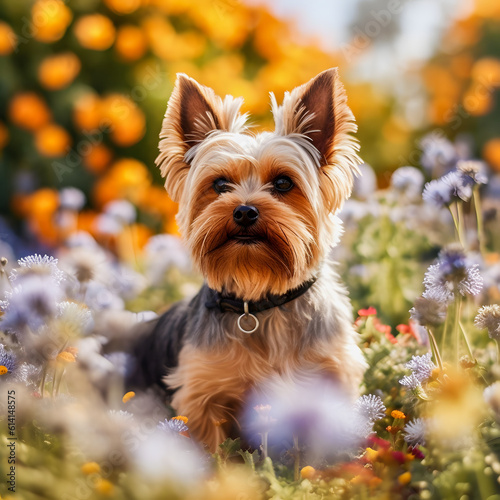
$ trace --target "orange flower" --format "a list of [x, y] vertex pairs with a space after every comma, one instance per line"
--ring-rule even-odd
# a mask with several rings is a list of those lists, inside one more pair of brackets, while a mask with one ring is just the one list
[[110, 125], [110, 136], [114, 143], [123, 147], [131, 146], [140, 140], [145, 135], [145, 117], [141, 109], [128, 97], [120, 94], [113, 94], [106, 97], [102, 103], [103, 120]]
[[88, 93], [79, 97], [76, 101], [73, 112], [73, 121], [78, 128], [83, 131], [87, 131], [99, 129], [101, 124], [101, 99], [95, 94]]
[[6, 366], [2, 365], [0, 365], [0, 375], [3, 375], [7, 373], [8, 372], [8, 368]]
[[114, 491], [114, 485], [109, 480], [101, 478], [98, 478], [96, 481], [94, 486], [97, 493], [104, 496], [109, 496], [113, 495]]
[[17, 38], [14, 32], [11, 27], [6, 23], [0, 20], [0, 56], [4, 56], [12, 53], [17, 45]]
[[49, 43], [59, 40], [64, 35], [66, 30], [72, 19], [72, 14], [70, 9], [66, 6], [62, 0], [37, 0], [33, 6], [31, 11], [32, 17], [32, 27], [35, 39], [42, 42]]
[[477, 61], [474, 65], [472, 71], [472, 76], [478, 83], [487, 88], [496, 87], [500, 86], [500, 59], [491, 57], [486, 57]]
[[495, 171], [500, 171], [500, 137], [496, 137], [488, 141], [484, 146], [483, 151], [483, 155], [485, 159], [491, 166]]
[[371, 306], [370, 306], [366, 309], [362, 309], [358, 310], [358, 315], [363, 317], [368, 316], [373, 316], [377, 314], [377, 312], [375, 308]]
[[75, 34], [79, 42], [83, 47], [94, 50], [107, 50], [114, 42], [116, 33], [115, 28], [111, 20], [107, 17], [100, 14], [92, 14], [81, 17], [76, 23], [74, 27]]
[[123, 396], [122, 401], [123, 403], [127, 403], [130, 400], [135, 397], [135, 392], [131, 391], [129, 391]]
[[83, 158], [83, 162], [86, 168], [91, 172], [95, 174], [101, 173], [110, 163], [113, 156], [112, 151], [108, 147], [103, 144], [97, 144], [91, 148], [89, 152]]
[[186, 424], [188, 423], [188, 417], [179, 415], [177, 416], [172, 417], [172, 420], [179, 420]]
[[66, 87], [72, 82], [79, 72], [81, 68], [81, 64], [80, 61], [76, 55], [70, 52], [59, 54], [45, 58], [40, 65], [38, 72], [38, 76], [41, 83], [44, 87], [50, 90], [57, 90]]
[[75, 356], [71, 353], [66, 351], [62, 351], [64, 352], [59, 353], [56, 358], [58, 362], [69, 363], [74, 363], [76, 360]]
[[45, 102], [38, 95], [33, 92], [24, 92], [15, 95], [12, 99], [9, 106], [9, 116], [12, 122], [19, 127], [34, 131], [47, 124], [51, 118], [51, 114], [49, 109]]
[[391, 416], [395, 419], [397, 419], [404, 420], [406, 417], [404, 413], [398, 410], [394, 410], [391, 412]]
[[147, 49], [147, 40], [145, 34], [139, 27], [131, 25], [125, 25], [120, 27], [118, 31], [115, 45], [115, 49], [121, 58], [127, 61], [134, 61], [139, 59], [143, 56]]
[[87, 475], [96, 474], [100, 473], [101, 469], [101, 468], [97, 462], [87, 462], [81, 466], [81, 470], [83, 474]]
[[141, 0], [103, 0], [107, 7], [118, 14], [129, 14], [135, 11], [139, 8], [141, 4]]
[[67, 131], [59, 125], [53, 124], [48, 124], [36, 132], [35, 139], [35, 144], [38, 151], [43, 155], [49, 157], [56, 157], [63, 156], [69, 148], [71, 144], [71, 139]]
[[300, 474], [302, 479], [314, 479], [316, 472], [315, 468], [311, 466], [306, 466], [301, 469]]

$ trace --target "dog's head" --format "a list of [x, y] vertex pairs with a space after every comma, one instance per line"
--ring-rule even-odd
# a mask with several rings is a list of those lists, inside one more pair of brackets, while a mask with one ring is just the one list
[[346, 103], [346, 96], [335, 69], [329, 69], [286, 95], [280, 107], [271, 93], [275, 131], [252, 135], [246, 128], [246, 116], [239, 113], [243, 99], [226, 96], [223, 101], [209, 88], [182, 74], [178, 76], [163, 122], [157, 163], [165, 180], [165, 187], [172, 198], [179, 203], [178, 223], [195, 262], [200, 267], [211, 289], [233, 293], [244, 300], [257, 300], [268, 294], [281, 294], [300, 285], [314, 274], [333, 241], [336, 226], [331, 215], [336, 212], [351, 192], [353, 177], [359, 163], [357, 141], [349, 134], [356, 131], [353, 115]]

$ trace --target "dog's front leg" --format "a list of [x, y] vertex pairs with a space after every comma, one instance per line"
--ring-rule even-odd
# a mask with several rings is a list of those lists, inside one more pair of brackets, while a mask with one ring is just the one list
[[188, 424], [192, 437], [198, 441], [207, 445], [212, 452], [216, 451], [219, 444], [226, 439], [231, 428], [236, 424], [236, 414], [241, 405], [242, 398], [249, 386], [249, 379], [243, 374], [244, 370], [239, 371], [237, 365], [240, 361], [234, 349], [214, 350], [207, 350], [188, 344], [181, 349], [178, 367], [169, 375], [165, 379], [166, 384], [171, 388], [176, 390], [172, 400], [172, 405], [179, 414], [188, 417]]

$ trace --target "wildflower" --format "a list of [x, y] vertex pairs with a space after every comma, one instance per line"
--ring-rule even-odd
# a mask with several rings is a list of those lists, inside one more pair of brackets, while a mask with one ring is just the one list
[[316, 472], [316, 470], [311, 466], [306, 466], [301, 469], [300, 474], [302, 479], [314, 479]]
[[85, 204], [86, 199], [84, 193], [79, 189], [71, 187], [62, 189], [59, 193], [59, 199], [60, 207], [64, 209], [76, 211], [80, 211]]
[[422, 138], [420, 143], [423, 151], [420, 161], [423, 167], [429, 172], [438, 171], [445, 171], [455, 163], [457, 158], [457, 153], [455, 147], [448, 139], [441, 137], [435, 133], [431, 133]]
[[421, 171], [414, 167], [408, 166], [401, 167], [394, 171], [391, 178], [391, 184], [394, 189], [398, 191], [410, 200], [416, 200], [421, 194], [424, 181], [424, 176]]
[[457, 171], [453, 171], [443, 177], [442, 176], [442, 181], [449, 186], [451, 195], [452, 201], [456, 201], [459, 199], [464, 201], [468, 201], [472, 195], [472, 190], [470, 185], [464, 178], [464, 176], [460, 175]]
[[188, 427], [184, 421], [180, 419], [173, 418], [171, 419], [166, 419], [163, 421], [158, 423], [157, 428], [165, 431], [172, 432], [178, 434], [188, 431]]
[[115, 418], [120, 419], [123, 421], [130, 421], [134, 419], [134, 415], [131, 413], [127, 411], [121, 410], [109, 410], [109, 412], [108, 412], [110, 416]]
[[10, 276], [11, 280], [15, 280], [22, 275], [30, 274], [49, 275], [57, 285], [64, 279], [64, 273], [58, 268], [58, 259], [51, 256], [34, 254], [18, 260], [19, 268], [13, 270]]
[[98, 276], [101, 281], [107, 281], [110, 265], [107, 257], [103, 251], [97, 245], [93, 239], [87, 245], [82, 241], [83, 245], [77, 244], [75, 240], [70, 243], [73, 248], [61, 257], [61, 266], [70, 276], [74, 276], [80, 283], [86, 283]]
[[123, 403], [127, 403], [130, 400], [135, 397], [135, 392], [131, 391], [129, 391], [123, 396], [122, 401]]
[[495, 305], [484, 306], [480, 308], [476, 317], [474, 321], [475, 326], [480, 329], [487, 329], [488, 331], [489, 337], [496, 340], [500, 340], [500, 305], [495, 304]]
[[440, 179], [436, 179], [426, 184], [422, 196], [425, 202], [438, 208], [442, 208], [447, 205], [451, 202], [451, 191], [450, 186], [445, 183]]
[[187, 425], [188, 421], [188, 417], [180, 415], [172, 417], [173, 420], [179, 420], [183, 422]]
[[92, 328], [94, 323], [91, 311], [84, 305], [81, 305], [73, 302], [65, 301], [57, 304], [57, 319], [58, 327], [69, 337], [76, 337], [80, 335], [89, 333]]
[[380, 397], [372, 394], [361, 396], [356, 402], [354, 408], [356, 412], [363, 415], [367, 418], [372, 422], [374, 422], [384, 417], [385, 416], [386, 408], [382, 401]]
[[402, 385], [413, 391], [418, 390], [421, 388], [421, 384], [420, 380], [416, 377], [414, 373], [408, 376], [405, 376], [398, 382]]
[[14, 376], [15, 380], [25, 385], [29, 388], [34, 389], [39, 386], [39, 382], [41, 370], [41, 368], [37, 366], [25, 362], [18, 366], [14, 372]]
[[440, 300], [436, 300], [432, 297], [420, 297], [415, 300], [414, 307], [410, 311], [410, 317], [421, 325], [424, 326], [438, 326], [446, 319], [446, 304]]
[[95, 483], [94, 486], [97, 493], [104, 496], [110, 496], [113, 494], [114, 490], [114, 485], [109, 480], [101, 478], [98, 478]]
[[101, 469], [101, 468], [97, 462], [87, 462], [81, 466], [81, 470], [83, 474], [87, 475], [96, 474], [100, 473]]
[[370, 306], [366, 309], [362, 309], [358, 310], [358, 315], [362, 317], [364, 317], [373, 316], [377, 314], [377, 310], [374, 307]]
[[485, 388], [483, 392], [483, 396], [484, 400], [493, 411], [495, 415], [497, 420], [500, 420], [500, 382], [496, 382], [491, 385]]
[[134, 206], [129, 202], [125, 200], [116, 200], [108, 203], [104, 208], [104, 213], [112, 217], [119, 223], [123, 225], [130, 224], [134, 222], [136, 218], [136, 210]]
[[453, 245], [440, 252], [437, 264], [431, 265], [425, 275], [424, 282], [425, 287], [424, 298], [440, 298], [444, 301], [448, 301], [454, 299], [454, 292], [459, 291], [461, 295], [478, 295], [482, 289], [483, 281], [477, 264], [469, 264], [468, 260], [462, 249], [457, 246]]
[[410, 422], [405, 425], [404, 430], [404, 440], [410, 445], [414, 447], [420, 445], [425, 445], [425, 436], [426, 428], [425, 421], [421, 418], [417, 418]]
[[406, 417], [404, 413], [398, 410], [394, 410], [391, 412], [391, 416], [395, 419], [397, 419], [404, 420]]
[[56, 305], [61, 294], [61, 290], [55, 285], [53, 280], [49, 276], [35, 275], [31, 275], [23, 278], [22, 285], [16, 286], [12, 292], [6, 293], [7, 300], [2, 303], [2, 308], [5, 312], [2, 318], [1, 324], [3, 329], [10, 329], [18, 333], [24, 331], [27, 327], [33, 330], [37, 330], [56, 314]]
[[466, 183], [475, 184], [486, 184], [488, 180], [487, 176], [484, 172], [484, 163], [479, 161], [468, 160], [470, 161], [459, 161], [457, 165], [457, 171], [461, 174], [464, 179]]
[[0, 368], [3, 372], [2, 375], [9, 372], [13, 372], [16, 367], [16, 357], [14, 353], [6, 350], [4, 345], [0, 343]]
[[124, 309], [124, 303], [123, 299], [101, 284], [91, 280], [88, 284], [85, 296], [85, 302], [93, 311], [99, 311], [109, 309], [116, 309], [120, 310]]
[[412, 356], [412, 358], [405, 366], [412, 370], [414, 376], [421, 382], [423, 382], [428, 379], [432, 376], [432, 372], [436, 367], [431, 360], [432, 355], [430, 352], [420, 356]]

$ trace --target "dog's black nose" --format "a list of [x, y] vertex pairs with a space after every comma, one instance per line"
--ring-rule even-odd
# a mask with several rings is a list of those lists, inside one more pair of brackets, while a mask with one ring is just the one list
[[244, 227], [248, 227], [255, 223], [259, 217], [259, 213], [256, 207], [243, 205], [239, 205], [233, 212], [233, 217], [235, 222], [239, 225]]

